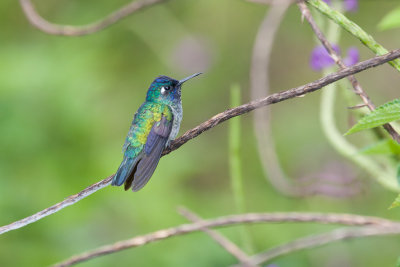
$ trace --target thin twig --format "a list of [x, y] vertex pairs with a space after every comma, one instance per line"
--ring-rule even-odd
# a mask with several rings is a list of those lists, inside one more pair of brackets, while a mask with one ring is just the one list
[[114, 175], [112, 175], [86, 188], [80, 192], [74, 195], [70, 196], [64, 200], [52, 206], [25, 218], [7, 225], [0, 227], [0, 234], [2, 234], [9, 231], [18, 229], [32, 223], [37, 221], [45, 217], [57, 212], [62, 209], [76, 203], [77, 202], [103, 188], [109, 185]]
[[[378, 56], [356, 64], [305, 85], [301, 86], [277, 93], [261, 99], [254, 100], [246, 104], [233, 108], [227, 110], [214, 116], [196, 127], [190, 130], [174, 141], [164, 150], [163, 155], [168, 154], [202, 133], [233, 117], [247, 113], [261, 107], [287, 100], [302, 95], [316, 91], [329, 84], [348, 76], [362, 71], [371, 68], [381, 65], [396, 58], [400, 57], [400, 49], [389, 52], [389, 53], [382, 56]], [[66, 200], [26, 218], [1, 227], [0, 228], [0, 234], [23, 227], [64, 208], [78, 201], [100, 189], [106, 186], [110, 183], [112, 176], [88, 187], [81, 192], [70, 197]]]
[[145, 235], [122, 241], [117, 242], [113, 244], [100, 247], [91, 251], [74, 256], [62, 262], [55, 264], [54, 267], [59, 267], [70, 266], [97, 257], [117, 252], [126, 249], [145, 245], [145, 244], [161, 240], [174, 236], [181, 235], [211, 227], [215, 227], [246, 223], [289, 223], [303, 223], [310, 222], [328, 224], [339, 224], [355, 226], [360, 226], [371, 225], [383, 227], [389, 227], [400, 231], [400, 223], [380, 218], [374, 217], [362, 216], [350, 214], [338, 214], [304, 213], [291, 212], [287, 213], [253, 213], [221, 217], [214, 219], [205, 220], [191, 224], [184, 224], [179, 226], [161, 230]]
[[375, 67], [397, 58], [400, 57], [400, 49], [396, 49], [382, 56], [378, 56], [358, 63], [352, 66], [326, 76], [308, 84], [270, 95], [264, 98], [258, 99], [234, 108], [229, 109], [214, 116], [205, 122], [190, 130], [173, 142], [169, 147], [164, 150], [163, 155], [167, 154], [204, 132], [225, 121], [233, 117], [247, 113], [261, 107], [273, 104], [316, 91], [329, 84], [348, 76], [362, 71], [369, 68]]
[[[352, 21], [348, 19], [345, 15], [333, 9], [322, 0], [307, 0], [307, 4], [312, 6], [325, 16], [333, 21], [354, 36], [360, 40], [362, 44], [366, 46], [377, 55], [381, 55], [386, 54], [388, 50], [374, 40], [372, 36], [366, 32], [358, 25]], [[389, 63], [391, 65], [399, 71], [400, 71], [400, 60], [397, 59]]]
[[[257, 264], [252, 264], [248, 255], [235, 244], [218, 232], [214, 230], [207, 228], [203, 228], [202, 231], [206, 233], [228, 252], [237, 259], [238, 259], [242, 266], [246, 267], [257, 266]], [[186, 208], [182, 207], [179, 209], [179, 213], [186, 218], [191, 221], [195, 223], [199, 223], [204, 220], [198, 216], [194, 213]]]
[[42, 31], [46, 33], [54, 35], [73, 36], [79, 36], [91, 34], [101, 30], [138, 11], [150, 6], [167, 1], [165, 0], [147, 0], [133, 1], [117, 10], [112, 13], [104, 18], [96, 22], [89, 24], [81, 26], [60, 25], [51, 23], [46, 20], [38, 14], [34, 6], [30, 0], [20, 0], [20, 4], [25, 15], [28, 20], [33, 26]]
[[358, 104], [358, 105], [347, 107], [349, 109], [361, 109], [359, 108], [367, 107], [367, 104]]
[[[337, 65], [342, 69], [346, 68], [346, 66], [343, 62], [340, 56], [334, 50], [331, 45], [322, 32], [316, 24], [312, 16], [310, 11], [304, 1], [305, 0], [299, 0], [297, 4], [302, 14], [306, 19], [310, 25], [317, 37], [323, 45]], [[365, 105], [372, 111], [375, 109], [375, 106], [370, 99], [357, 80], [352, 74], [347, 77], [351, 83], [353, 87], [356, 94], [360, 96]], [[383, 125], [384, 129], [389, 133], [394, 140], [400, 143], [400, 136], [389, 123]]]
[[330, 232], [316, 235], [307, 236], [273, 248], [268, 250], [265, 252], [252, 256], [251, 260], [253, 264], [259, 264], [270, 261], [276, 258], [293, 252], [316, 247], [322, 246], [336, 241], [345, 240], [363, 237], [394, 234], [400, 234], [400, 229], [396, 227], [359, 227], [357, 228], [346, 228], [336, 229]]

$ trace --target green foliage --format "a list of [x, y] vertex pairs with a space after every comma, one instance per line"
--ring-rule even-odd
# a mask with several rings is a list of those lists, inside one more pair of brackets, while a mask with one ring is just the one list
[[396, 177], [399, 184], [400, 184], [400, 163], [397, 167]]
[[[400, 194], [399, 194], [389, 208], [390, 209], [395, 208], [400, 206]], [[397, 171], [396, 176], [398, 182], [400, 185], [400, 163], [397, 167]], [[398, 264], [397, 266], [399, 266]]]
[[400, 206], [400, 194], [399, 194], [389, 208], [390, 209], [392, 209]]
[[[184, 56], [185, 49], [180, 46], [189, 37], [199, 37], [210, 52], [212, 66], [205, 70], [204, 76], [183, 89], [184, 116], [180, 134], [227, 108], [229, 104], [229, 88], [233, 79], [244, 85], [248, 84], [250, 54], [257, 29], [265, 14], [265, 8], [243, 1], [170, 1], [137, 13], [101, 32], [80, 38], [71, 38], [47, 35], [29, 25], [15, 0], [0, 1], [0, 59], [0, 223], [4, 225], [47, 207], [115, 172], [122, 159], [121, 148], [134, 113], [143, 101], [150, 82], [160, 73], [180, 78], [197, 71], [186, 67], [182, 70], [181, 58], [195, 65], [196, 58]], [[109, 187], [58, 213], [22, 229], [0, 236], [0, 266], [47, 266], [78, 253], [112, 242], [188, 222], [175, 212], [178, 205], [185, 205], [206, 219], [236, 213], [228, 174], [227, 132], [230, 123], [226, 122], [203, 134], [162, 159], [149, 185], [138, 193], [124, 192], [122, 188]], [[251, 121], [252, 113], [240, 117], [241, 170], [247, 212], [282, 211], [333, 211], [377, 215], [392, 201], [392, 195], [375, 183], [359, 197], [334, 201], [328, 197], [289, 198], [278, 193], [264, 180]], [[303, 174], [320, 172], [321, 165], [332, 160], [332, 152], [315, 121], [318, 113], [317, 94], [311, 94], [306, 97], [266, 107], [274, 111], [273, 130], [277, 152], [285, 170], [297, 178]], [[82, 267], [129, 266], [229, 266], [238, 262], [203, 233], [196, 233], [109, 255], [83, 263]], [[307, 26], [299, 28], [299, 12], [293, 8], [286, 16], [278, 35], [272, 57], [272, 89], [283, 90], [315, 79], [315, 74], [305, 66], [313, 43]], [[348, 250], [351, 255], [351, 266], [392, 266], [400, 245], [394, 238], [379, 238], [347, 243], [339, 242], [331, 246], [291, 254], [276, 260], [275, 264], [281, 266], [324, 266], [332, 263], [332, 256]], [[37, 1], [40, 14], [54, 22], [73, 24], [89, 23], [111, 12], [125, 1], [44, 1]], [[309, 224], [249, 225], [254, 252], [285, 243], [297, 237], [330, 230], [332, 226]], [[399, 81], [394, 72], [369, 70], [363, 77], [364, 84], [377, 84], [377, 79], [391, 85]], [[380, 5], [371, 0], [360, 13], [352, 14], [356, 21], [370, 22]], [[234, 226], [219, 230], [235, 243], [241, 244], [240, 227]], [[379, 39], [383, 44], [392, 42], [395, 37], [387, 32], [379, 33]], [[369, 246], [382, 246], [392, 247], [377, 253], [365, 253]], [[251, 99], [247, 87], [242, 88], [243, 103]], [[391, 219], [398, 219], [397, 211], [384, 214]], [[379, 91], [383, 98], [397, 92]], [[347, 35], [348, 42], [358, 41]], [[338, 123], [345, 123], [338, 115]], [[360, 169], [353, 165], [355, 173]]]
[[369, 155], [375, 155], [379, 154], [390, 155], [399, 155], [400, 153], [400, 146], [397, 142], [392, 139], [385, 139], [361, 149], [361, 153]]
[[382, 30], [386, 30], [400, 27], [400, 6], [395, 9], [391, 11], [382, 18], [378, 25], [378, 29]]
[[[376, 41], [370, 34], [366, 32], [357, 24], [350, 20], [345, 16], [341, 13], [333, 9], [322, 0], [308, 0], [307, 3], [317, 9], [318, 11], [326, 16], [339, 25], [345, 30], [357, 38], [367, 47], [377, 55], [382, 55], [388, 53], [388, 50]], [[400, 59], [396, 59], [388, 63], [400, 71]]]
[[348, 135], [359, 131], [376, 127], [400, 119], [400, 100], [398, 99], [393, 100], [393, 101], [386, 103], [370, 113], [366, 115], [357, 122], [357, 124], [352, 127], [345, 135]]

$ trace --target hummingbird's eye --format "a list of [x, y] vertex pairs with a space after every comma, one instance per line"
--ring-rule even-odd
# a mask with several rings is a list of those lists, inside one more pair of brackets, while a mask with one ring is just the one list
[[166, 86], [164, 87], [165, 86], [161, 87], [161, 94], [164, 94], [162, 95], [167, 94], [165, 93], [171, 89], [171, 86]]

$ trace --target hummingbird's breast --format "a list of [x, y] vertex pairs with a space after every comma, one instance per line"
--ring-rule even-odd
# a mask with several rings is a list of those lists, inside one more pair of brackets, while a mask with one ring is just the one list
[[181, 120], [182, 122], [183, 112], [181, 103], [178, 104], [174, 105], [170, 105], [173, 115], [173, 123], [170, 135], [168, 141], [166, 145], [167, 146], [169, 145], [170, 141], [174, 140], [178, 133], [180, 128]]

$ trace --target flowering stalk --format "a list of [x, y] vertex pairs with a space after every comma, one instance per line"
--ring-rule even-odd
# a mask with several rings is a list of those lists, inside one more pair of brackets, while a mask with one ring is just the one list
[[[334, 84], [329, 84], [321, 94], [321, 109], [320, 118], [323, 131], [333, 147], [342, 155], [369, 173], [375, 180], [388, 189], [394, 191], [398, 191], [400, 188], [393, 172], [393, 168], [382, 168], [381, 164], [378, 163], [357, 151], [359, 150], [352, 144], [346, 140], [336, 126], [334, 113], [335, 105], [335, 95], [338, 84]], [[318, 59], [321, 64], [324, 75], [331, 72], [331, 69], [325, 69], [332, 63], [327, 61], [327, 57], [331, 57], [327, 52], [323, 52], [322, 49], [312, 51], [311, 62]], [[337, 24], [330, 22], [326, 31], [328, 40], [333, 43], [338, 43], [340, 36], [340, 29]], [[352, 49], [348, 51], [348, 60], [358, 60], [358, 51]], [[340, 53], [338, 46], [333, 46], [333, 49], [336, 53]], [[318, 66], [317, 62], [314, 62], [314, 66]], [[301, 2], [299, 5], [301, 10]], [[314, 56], [318, 53], [318, 57]], [[320, 50], [320, 52], [315, 53]]]
[[[382, 55], [388, 52], [388, 50], [374, 40], [372, 36], [367, 33], [360, 27], [358, 25], [351, 21], [341, 13], [330, 8], [327, 4], [320, 0], [307, 0], [307, 3], [314, 7], [320, 12], [332, 20], [361, 41], [365, 45], [377, 55]], [[400, 59], [395, 60], [388, 63], [400, 71]]]

